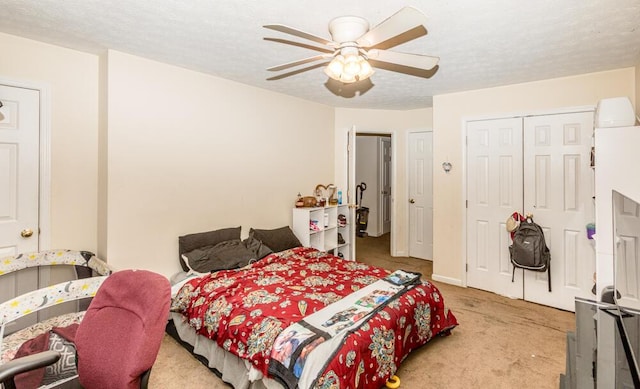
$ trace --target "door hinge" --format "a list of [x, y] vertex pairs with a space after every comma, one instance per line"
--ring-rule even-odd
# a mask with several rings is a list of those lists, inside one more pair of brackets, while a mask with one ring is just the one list
[[468, 272], [468, 264], [469, 263], [465, 264], [465, 272]]
[[468, 208], [468, 200], [465, 200], [465, 208], [469, 209]]

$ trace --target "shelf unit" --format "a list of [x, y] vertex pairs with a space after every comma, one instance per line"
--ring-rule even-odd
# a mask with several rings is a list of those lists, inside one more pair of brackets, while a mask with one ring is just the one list
[[[354, 226], [350, 218], [348, 204], [333, 206], [306, 208], [293, 208], [293, 215], [292, 230], [303, 246], [307, 247], [311, 247], [334, 254], [348, 260], [353, 260], [350, 257], [350, 230]], [[344, 215], [346, 221], [346, 225], [339, 225], [339, 215]], [[317, 225], [317, 229], [311, 229], [311, 223], [313, 222]], [[338, 234], [344, 239], [344, 243], [339, 243]]]

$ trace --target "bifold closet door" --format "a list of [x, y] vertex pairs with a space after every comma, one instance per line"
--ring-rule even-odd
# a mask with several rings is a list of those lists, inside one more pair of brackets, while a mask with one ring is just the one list
[[[586, 236], [585, 225], [594, 221], [593, 172], [590, 166], [590, 153], [593, 131], [593, 112], [573, 113], [475, 121], [467, 122], [467, 285], [511, 297], [573, 311], [575, 297], [593, 298], [591, 291], [595, 266], [595, 252]], [[551, 255], [552, 292], [548, 292], [548, 273], [515, 270], [515, 282], [511, 282], [512, 268], [508, 248], [512, 241], [506, 229], [506, 220], [514, 211], [533, 214], [535, 222], [542, 226]]]
[[508, 248], [511, 243], [510, 235], [506, 230], [506, 220], [514, 211], [523, 209], [523, 129], [522, 118], [500, 119], [467, 122], [467, 216], [466, 220], [467, 236], [467, 285], [514, 298], [523, 298], [522, 273], [516, 271], [515, 282], [511, 282], [512, 272]]
[[547, 244], [551, 252], [551, 270], [552, 292], [548, 291], [548, 273], [525, 271], [524, 299], [530, 301], [571, 311], [575, 309], [574, 297], [594, 298], [591, 292], [595, 267], [595, 251], [586, 236], [586, 225], [594, 220], [593, 171], [590, 165], [590, 152], [593, 134], [593, 112], [588, 112], [533, 116], [524, 118], [524, 212], [533, 214], [535, 222], [542, 226]]

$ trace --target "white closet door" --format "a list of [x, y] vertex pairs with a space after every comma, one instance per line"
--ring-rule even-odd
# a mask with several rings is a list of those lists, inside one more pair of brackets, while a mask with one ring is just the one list
[[542, 226], [551, 255], [552, 292], [548, 292], [547, 273], [525, 271], [524, 296], [525, 300], [567, 310], [574, 311], [574, 297], [594, 298], [591, 292], [595, 267], [595, 253], [586, 235], [586, 224], [594, 221], [593, 172], [590, 166], [590, 150], [593, 132], [593, 112], [575, 113], [526, 117], [524, 123], [524, 212], [533, 214], [534, 221]]
[[522, 273], [516, 271], [515, 282], [512, 282], [512, 270], [508, 248], [511, 243], [510, 235], [506, 230], [506, 219], [515, 211], [523, 210], [522, 153], [522, 117], [468, 122], [467, 127], [467, 256], [467, 282], [468, 286], [490, 291], [514, 298], [523, 298]]

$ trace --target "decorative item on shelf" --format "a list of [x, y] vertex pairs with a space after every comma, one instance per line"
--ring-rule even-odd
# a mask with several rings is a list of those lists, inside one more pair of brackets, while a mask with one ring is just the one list
[[318, 184], [315, 189], [314, 194], [319, 198], [325, 200], [325, 205], [338, 205], [338, 200], [334, 198], [336, 190], [336, 186], [334, 184], [330, 184], [326, 185]]
[[317, 206], [317, 199], [313, 196], [306, 196], [304, 197], [303, 198], [303, 207], [313, 207]]
[[336, 185], [330, 184], [327, 187], [328, 190], [331, 190], [331, 194], [328, 201], [329, 205], [334, 206], [339, 204], [339, 203], [338, 199], [334, 197], [336, 193], [337, 189]]
[[337, 218], [337, 223], [339, 227], [345, 227], [347, 224], [347, 220], [345, 215], [343, 214], [339, 214]]
[[312, 231], [320, 231], [320, 227], [318, 225], [318, 220], [311, 219], [309, 225], [309, 229]]
[[300, 193], [298, 193], [297, 198], [295, 203], [295, 207], [297, 208], [304, 207], [304, 202], [303, 198]]
[[338, 241], [338, 243], [342, 245], [343, 244], [345, 244], [345, 241], [341, 233], [338, 233], [337, 237]]

